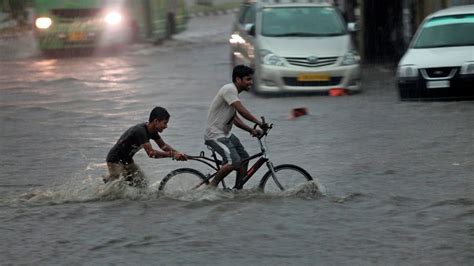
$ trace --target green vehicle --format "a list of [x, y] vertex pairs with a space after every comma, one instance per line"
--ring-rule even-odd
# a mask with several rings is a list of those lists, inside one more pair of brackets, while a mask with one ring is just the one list
[[188, 17], [184, 0], [34, 0], [35, 12], [35, 33], [40, 50], [45, 51], [75, 48], [95, 48], [116, 46], [138, 41], [148, 41], [159, 42], [186, 28]]

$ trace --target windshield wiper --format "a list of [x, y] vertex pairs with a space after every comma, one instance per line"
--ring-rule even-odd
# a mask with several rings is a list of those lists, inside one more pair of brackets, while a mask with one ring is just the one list
[[296, 32], [291, 32], [293, 33], [275, 34], [268, 35], [266, 36], [277, 37], [322, 37], [339, 36], [344, 34], [342, 33], [332, 33], [320, 34], [314, 33]]
[[279, 37], [308, 37], [319, 36], [323, 36], [325, 35], [311, 33], [297, 32], [293, 32], [295, 33], [292, 33], [276, 34], [270, 36]]
[[421, 46], [415, 46], [414, 48], [422, 49], [433, 48], [440, 48], [451, 47], [468, 46], [473, 46], [474, 44], [447, 44], [443, 45], [435, 45], [429, 46], [431, 45]]

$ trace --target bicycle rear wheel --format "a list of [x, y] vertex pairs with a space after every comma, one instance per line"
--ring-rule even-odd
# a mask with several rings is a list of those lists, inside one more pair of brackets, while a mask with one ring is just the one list
[[190, 168], [181, 168], [172, 171], [164, 177], [160, 183], [159, 188], [160, 191], [164, 191], [166, 193], [186, 192], [191, 190], [203, 188], [209, 183], [204, 174], [203, 174], [197, 170]]
[[259, 187], [262, 191], [267, 192], [279, 192], [287, 190], [295, 187], [299, 185], [307, 182], [313, 180], [311, 176], [307, 171], [300, 167], [295, 165], [289, 164], [282, 164], [274, 167], [275, 177], [270, 169], [262, 178]]

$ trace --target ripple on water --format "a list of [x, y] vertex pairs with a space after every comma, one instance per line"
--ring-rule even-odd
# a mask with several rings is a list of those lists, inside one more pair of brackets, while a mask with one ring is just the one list
[[247, 199], [251, 198], [266, 199], [289, 197], [307, 199], [318, 199], [324, 196], [315, 182], [310, 182], [298, 186], [287, 191], [275, 193], [264, 193], [256, 189], [245, 189], [237, 191], [225, 191], [221, 189], [209, 188], [198, 190], [179, 193], [165, 194], [154, 187], [143, 189], [131, 187], [121, 180], [114, 181], [105, 185], [101, 182], [100, 178], [90, 178], [79, 182], [71, 182], [57, 186], [47, 187], [41, 186], [34, 184], [28, 184], [23, 187], [31, 189], [31, 191], [18, 195], [4, 201], [1, 205], [14, 206], [25, 206], [52, 205], [83, 202], [106, 201], [110, 201], [122, 199], [135, 200], [148, 200], [160, 198], [164, 198], [193, 203], [194, 202], [208, 202]]

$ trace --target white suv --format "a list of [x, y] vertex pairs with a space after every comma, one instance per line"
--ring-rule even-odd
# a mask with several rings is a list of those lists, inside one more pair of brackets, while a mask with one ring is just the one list
[[474, 97], [474, 5], [454, 7], [439, 11], [427, 17], [419, 28], [412, 41], [408, 50], [399, 62], [397, 76], [400, 100], [436, 98], [449, 98]]
[[231, 46], [231, 60], [233, 65], [242, 64], [249, 65], [255, 69], [254, 82], [254, 92], [258, 93], [309, 92], [327, 92], [333, 89], [341, 89], [350, 92], [358, 92], [361, 88], [359, 58], [354, 48], [350, 34], [338, 9], [330, 4], [308, 0], [304, 1], [300, 0], [262, 0], [245, 2], [238, 13], [229, 42]]

